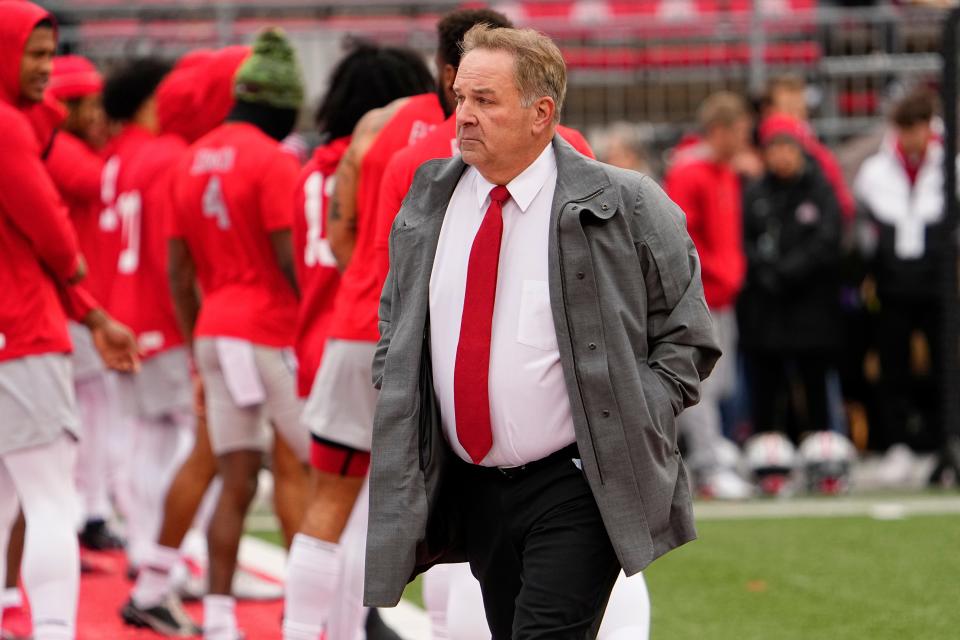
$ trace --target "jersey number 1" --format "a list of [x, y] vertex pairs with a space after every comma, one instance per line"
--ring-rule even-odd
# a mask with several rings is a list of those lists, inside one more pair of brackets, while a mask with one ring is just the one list
[[328, 241], [325, 237], [324, 231], [325, 213], [323, 209], [324, 195], [328, 196], [332, 193], [334, 184], [334, 176], [326, 177], [317, 170], [309, 176], [304, 184], [304, 193], [305, 199], [304, 210], [307, 226], [307, 233], [304, 260], [307, 267], [321, 266], [326, 267], [336, 267], [337, 263]]

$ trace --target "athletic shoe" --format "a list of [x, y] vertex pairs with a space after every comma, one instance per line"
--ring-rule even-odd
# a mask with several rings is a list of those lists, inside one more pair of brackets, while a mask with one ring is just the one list
[[233, 595], [237, 601], [266, 601], [282, 599], [284, 595], [283, 586], [278, 583], [262, 578], [251, 572], [242, 568], [238, 567], [235, 573], [232, 585]]
[[368, 613], [365, 625], [366, 636], [367, 640], [402, 640], [402, 638], [391, 628], [386, 624], [380, 616], [376, 608], [371, 608]]
[[174, 596], [169, 596], [162, 604], [149, 608], [140, 608], [131, 599], [125, 604], [120, 613], [123, 620], [126, 624], [141, 628], [148, 628], [167, 637], [192, 637], [202, 633], [202, 629], [196, 624], [192, 620], [183, 608], [179, 599]]
[[700, 493], [704, 498], [731, 501], [745, 500], [751, 498], [754, 494], [754, 487], [730, 469], [725, 469], [709, 474], [699, 488]]
[[87, 521], [83, 530], [79, 535], [79, 542], [84, 548], [94, 551], [105, 551], [122, 549], [124, 546], [124, 541], [118, 536], [110, 530], [106, 522], [100, 519]]
[[4, 640], [30, 640], [32, 637], [32, 621], [29, 615], [23, 606], [3, 608], [2, 632], [0, 632], [0, 637]]

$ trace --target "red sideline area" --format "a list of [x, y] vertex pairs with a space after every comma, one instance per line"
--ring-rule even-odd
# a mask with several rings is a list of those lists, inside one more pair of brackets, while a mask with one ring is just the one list
[[[132, 585], [126, 578], [126, 560], [122, 552], [96, 553], [83, 551], [84, 564], [94, 569], [81, 575], [81, 581], [77, 640], [155, 640], [161, 636], [151, 631], [126, 626], [120, 618], [119, 611], [128, 598]], [[266, 602], [241, 602], [236, 606], [239, 626], [250, 640], [281, 640], [280, 630], [283, 600]], [[202, 606], [200, 602], [186, 604], [186, 609], [195, 620], [202, 624]]]

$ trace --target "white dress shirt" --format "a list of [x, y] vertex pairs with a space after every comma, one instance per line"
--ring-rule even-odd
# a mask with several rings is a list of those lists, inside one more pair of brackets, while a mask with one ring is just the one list
[[[576, 441], [552, 315], [548, 282], [548, 250], [552, 202], [558, 177], [553, 146], [548, 144], [542, 154], [522, 173], [507, 185], [511, 197], [503, 207], [503, 231], [491, 339], [489, 390], [493, 443], [490, 451], [480, 464], [484, 466], [513, 467], [536, 461]], [[471, 461], [457, 438], [454, 397], [454, 374], [461, 323], [470, 249], [490, 202], [489, 194], [496, 185], [487, 182], [474, 167], [466, 168], [448, 204], [431, 276], [429, 295], [433, 377], [445, 435], [453, 450], [465, 461]]]

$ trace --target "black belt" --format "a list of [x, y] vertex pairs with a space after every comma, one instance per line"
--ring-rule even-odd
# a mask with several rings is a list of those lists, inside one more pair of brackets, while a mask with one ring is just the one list
[[543, 458], [523, 465], [512, 467], [488, 467], [466, 463], [472, 472], [482, 475], [515, 480], [525, 477], [565, 460], [569, 461], [580, 458], [578, 446], [574, 443]]

